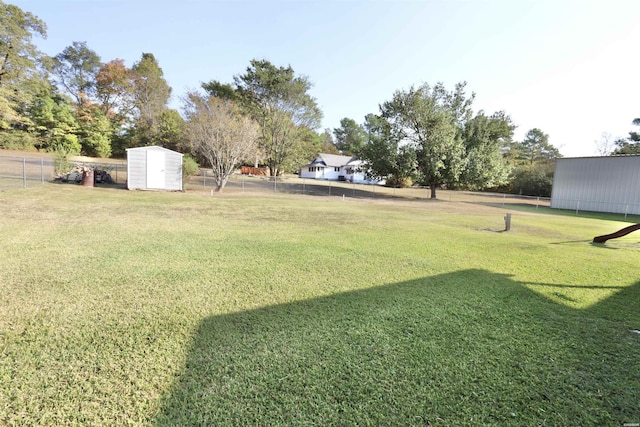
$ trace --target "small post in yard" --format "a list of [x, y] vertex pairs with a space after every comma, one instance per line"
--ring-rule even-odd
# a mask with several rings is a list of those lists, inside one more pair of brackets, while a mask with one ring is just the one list
[[41, 183], [44, 183], [44, 160], [45, 159], [41, 158]]
[[26, 158], [23, 157], [23, 184], [24, 188], [27, 188], [27, 183], [26, 166]]
[[511, 213], [507, 213], [504, 217], [505, 223], [505, 231], [510, 231], [511, 223]]

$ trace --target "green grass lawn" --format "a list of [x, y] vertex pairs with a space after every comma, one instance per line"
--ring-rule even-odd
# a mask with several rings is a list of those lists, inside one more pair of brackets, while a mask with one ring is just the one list
[[532, 209], [512, 210], [512, 231], [503, 233], [505, 208], [444, 201], [377, 201], [275, 194], [152, 193], [54, 184], [0, 193], [0, 425], [381, 425], [452, 426], [469, 425], [614, 425], [640, 422], [640, 335], [632, 331], [640, 328], [640, 235], [636, 233], [600, 246], [590, 243], [594, 236], [609, 233], [628, 225], [612, 216], [579, 217]]

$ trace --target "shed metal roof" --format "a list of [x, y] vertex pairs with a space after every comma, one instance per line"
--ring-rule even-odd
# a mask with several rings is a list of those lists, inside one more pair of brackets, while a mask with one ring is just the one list
[[182, 156], [183, 156], [183, 154], [176, 151], [172, 150], [159, 146], [153, 145], [155, 146], [146, 146], [130, 148], [127, 148], [126, 151], [148, 151], [146, 150], [163, 151], [178, 154]]

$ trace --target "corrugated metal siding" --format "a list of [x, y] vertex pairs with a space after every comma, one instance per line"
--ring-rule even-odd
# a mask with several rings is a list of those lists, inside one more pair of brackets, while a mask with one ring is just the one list
[[127, 150], [127, 189], [146, 189], [146, 151], [142, 150]]
[[151, 150], [164, 152], [165, 163], [164, 167], [165, 179], [165, 185], [163, 189], [177, 191], [182, 189], [182, 154], [159, 146], [151, 146], [147, 147], [140, 147], [127, 149], [127, 170], [128, 174], [127, 189], [147, 189], [147, 151]]
[[636, 214], [640, 214], [640, 156], [614, 156], [610, 157], [574, 158], [557, 159], [552, 192], [551, 203], [551, 208], [604, 212]]
[[168, 152], [165, 157], [165, 188], [168, 190], [182, 190], [182, 154], [175, 152]]

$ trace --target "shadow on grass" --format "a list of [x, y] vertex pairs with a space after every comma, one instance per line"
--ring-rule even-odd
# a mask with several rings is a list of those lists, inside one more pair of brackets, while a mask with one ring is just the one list
[[273, 181], [268, 180], [248, 181], [242, 183], [231, 181], [227, 184], [228, 188], [240, 188], [250, 190], [273, 191], [290, 194], [295, 194], [311, 196], [323, 196], [374, 199], [405, 200], [420, 200], [427, 199], [427, 190], [425, 190], [425, 197], [410, 197], [403, 194], [395, 194], [394, 188], [357, 184], [357, 187], [352, 184], [341, 182], [324, 181], [319, 184], [297, 181], [295, 179], [281, 182], [274, 186]]
[[155, 425], [556, 425], [620, 425], [624, 422], [640, 422], [637, 357], [640, 338], [629, 329], [640, 329], [640, 283], [622, 290], [597, 306], [582, 311], [555, 304], [505, 276], [482, 270], [465, 270], [449, 274], [204, 319], [194, 337], [183, 368], [169, 392], [163, 397]]

